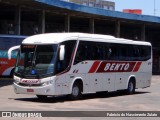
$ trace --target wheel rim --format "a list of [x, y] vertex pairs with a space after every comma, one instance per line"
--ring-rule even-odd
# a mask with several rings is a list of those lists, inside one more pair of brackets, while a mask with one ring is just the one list
[[129, 92], [132, 92], [133, 90], [133, 84], [134, 83], [130, 82], [128, 88]]
[[72, 93], [74, 97], [78, 96], [79, 92], [79, 90], [78, 86], [74, 86], [72, 92]]

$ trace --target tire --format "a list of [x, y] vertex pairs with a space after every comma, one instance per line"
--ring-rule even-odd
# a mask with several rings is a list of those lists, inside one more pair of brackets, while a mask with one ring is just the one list
[[36, 95], [38, 99], [42, 100], [47, 99], [47, 96], [45, 95]]
[[83, 87], [79, 84], [77, 83], [73, 83], [75, 84], [73, 85], [71, 94], [69, 96], [70, 99], [73, 100], [77, 100], [81, 98], [82, 96], [82, 91], [81, 87]]
[[134, 94], [135, 92], [135, 84], [134, 80], [130, 80], [128, 84], [128, 88], [126, 89], [126, 93], [129, 94]]

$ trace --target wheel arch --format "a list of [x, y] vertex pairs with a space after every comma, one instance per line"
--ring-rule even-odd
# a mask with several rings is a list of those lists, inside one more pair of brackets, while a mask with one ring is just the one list
[[135, 87], [136, 89], [136, 76], [132, 75], [128, 78], [128, 80], [126, 86], [127, 89], [128, 87], [128, 85], [130, 80], [134, 81]]
[[14, 70], [14, 67], [10, 67], [6, 69], [5, 69], [2, 74], [2, 76], [10, 76], [12, 71]]
[[81, 77], [78, 77], [74, 78], [74, 79], [71, 84], [69, 92], [71, 95], [72, 89], [74, 84], [76, 83], [80, 84], [82, 92], [83, 92], [83, 79]]

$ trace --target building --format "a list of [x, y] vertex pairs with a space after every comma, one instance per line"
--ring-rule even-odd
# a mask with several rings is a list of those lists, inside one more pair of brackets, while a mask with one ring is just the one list
[[[73, 32], [94, 33], [112, 35], [118, 37], [136, 40], [143, 41], [148, 41], [152, 43], [153, 49], [153, 74], [160, 74], [160, 17], [132, 14], [108, 10], [96, 8], [97, 7], [91, 7], [64, 1], [58, 0], [4, 0], [0, 0], [0, 34], [7, 34], [24, 35], [28, 36], [41, 33], [56, 32]], [[90, 5], [93, 3], [91, 1]]]
[[115, 2], [112, 2], [104, 0], [64, 0], [62, 1], [72, 2], [78, 4], [84, 5], [87, 6], [100, 8], [108, 10], [115, 10]]

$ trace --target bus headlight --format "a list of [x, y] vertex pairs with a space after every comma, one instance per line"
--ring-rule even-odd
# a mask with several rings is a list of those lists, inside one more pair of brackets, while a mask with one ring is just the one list
[[45, 86], [49, 84], [49, 81], [45, 82], [41, 85], [44, 86]]
[[16, 81], [20, 81], [20, 78], [15, 76], [14, 77], [15, 82]]
[[20, 78], [15, 76], [14, 77], [14, 82], [17, 84], [21, 83], [20, 82]]
[[53, 84], [54, 83], [53, 80], [51, 80], [46, 82], [45, 82], [41, 85], [43, 86], [50, 85], [48, 84]]

